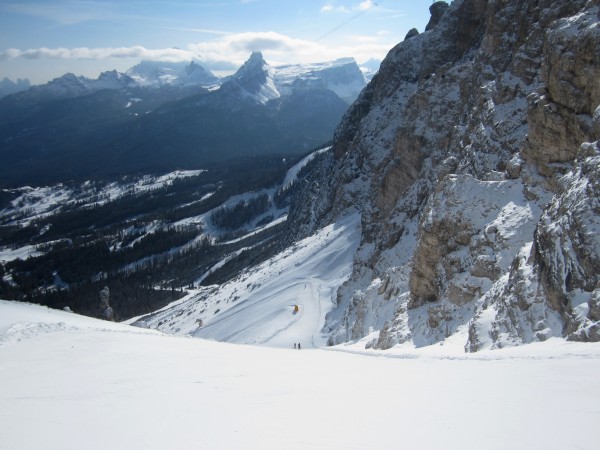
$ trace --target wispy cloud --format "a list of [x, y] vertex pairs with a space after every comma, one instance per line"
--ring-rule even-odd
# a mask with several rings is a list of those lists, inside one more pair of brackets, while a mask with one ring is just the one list
[[232, 34], [231, 32], [220, 30], [204, 28], [200, 28], [178, 27], [172, 27], [163, 26], [159, 27], [155, 27], [166, 30], [178, 31], [182, 31], [198, 33], [206, 34], [221, 35], [228, 35]]
[[348, 8], [344, 6], [335, 6], [330, 3], [326, 4], [321, 7], [321, 12], [327, 13], [334, 12], [348, 12]]
[[378, 5], [372, 0], [365, 0], [349, 7], [344, 5], [338, 5], [334, 2], [329, 2], [321, 7], [320, 11], [324, 13], [331, 13], [336, 12], [343, 13], [347, 13], [359, 11], [367, 11]]
[[[165, 19], [160, 17], [153, 17], [149, 15], [144, 15], [144, 8], [148, 3], [132, 1], [127, 2], [88, 0], [54, 0], [50, 2], [39, 1], [18, 3], [14, 2], [4, 3], [0, 0], [0, 14], [3, 12], [37, 18], [63, 25], [73, 25], [96, 21], [130, 22], [149, 21], [154, 22]], [[172, 2], [154, 2], [154, 4], [162, 4], [174, 8], [178, 6], [195, 6], [195, 4]], [[136, 9], [131, 6], [136, 3], [140, 3], [140, 7]], [[207, 6], [206, 2], [202, 4], [203, 8]], [[131, 11], [140, 11], [132, 15]]]
[[353, 12], [353, 14], [345, 20], [336, 26], [326, 32], [319, 37], [318, 40], [322, 40], [326, 37], [331, 35], [347, 25], [357, 20], [357, 19], [377, 5], [373, 0], [366, 0], [356, 4], [349, 9], [344, 6], [336, 6], [332, 3], [327, 3], [321, 8], [321, 12], [325, 13], [334, 12], [342, 12], [344, 13]]
[[321, 8], [321, 12], [327, 13], [334, 12], [341, 12], [345, 13], [350, 11], [349, 9], [344, 6], [336, 6], [332, 4], [326, 4]]
[[366, 0], [362, 2], [357, 6], [357, 8], [358, 10], [363, 11], [368, 10], [374, 7], [375, 5], [374, 1], [370, 0]]
[[115, 14], [112, 9], [112, 6], [110, 2], [105, 3], [77, 1], [64, 1], [50, 4], [41, 2], [27, 3], [7, 3], [2, 5], [2, 9], [13, 13], [46, 19], [47, 20], [65, 25], [69, 25], [96, 20], [103, 20], [115, 18]]

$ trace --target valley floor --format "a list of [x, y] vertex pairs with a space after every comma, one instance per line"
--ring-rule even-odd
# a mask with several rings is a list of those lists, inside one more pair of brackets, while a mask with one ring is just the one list
[[49, 449], [273, 449], [514, 449], [598, 449], [597, 426], [600, 415], [600, 344], [567, 343], [559, 339], [524, 347], [462, 355], [440, 347], [411, 351], [369, 351], [344, 348], [300, 350], [221, 343], [169, 335], [26, 304], [0, 301], [0, 450]]

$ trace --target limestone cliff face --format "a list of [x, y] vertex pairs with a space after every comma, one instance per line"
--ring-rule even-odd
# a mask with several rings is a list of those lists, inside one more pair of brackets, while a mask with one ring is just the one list
[[459, 333], [468, 351], [535, 341], [558, 335], [581, 340], [599, 340], [600, 292], [600, 153], [596, 142], [600, 137], [600, 1], [576, 0], [561, 2], [547, 0], [455, 0], [450, 6], [434, 5], [428, 30], [420, 34], [414, 32], [389, 52], [380, 70], [347, 113], [335, 133], [333, 151], [313, 170], [310, 193], [292, 208], [297, 235], [307, 233], [351, 211], [361, 211], [363, 235], [351, 279], [337, 292], [337, 306], [328, 316], [325, 329], [333, 343], [362, 339], [369, 346], [383, 348], [409, 341], [418, 346], [434, 343]]

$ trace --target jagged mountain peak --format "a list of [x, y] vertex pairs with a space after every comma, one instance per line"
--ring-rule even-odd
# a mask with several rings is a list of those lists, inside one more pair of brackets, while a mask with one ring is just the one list
[[250, 56], [246, 63], [249, 63], [266, 64], [265, 59], [264, 61], [263, 55], [261, 51], [253, 51]]
[[249, 58], [231, 78], [228, 82], [230, 90], [234, 86], [239, 91], [240, 95], [258, 102], [264, 104], [273, 99], [280, 97], [281, 95], [277, 88], [273, 79], [273, 70], [264, 59], [261, 52], [253, 52]]
[[219, 79], [207, 69], [195, 61], [170, 63], [161, 61], [152, 61], [144, 60], [127, 70], [127, 75], [136, 81], [139, 85], [147, 87], [176, 86], [188, 86], [197, 85], [205, 87], [211, 87], [219, 83]]
[[82, 76], [78, 76], [71, 72], [67, 72], [61, 76], [53, 79], [47, 84], [73, 83], [77, 84], [81, 84], [86, 78]]
[[126, 74], [122, 73], [115, 70], [102, 72], [97, 79], [89, 83], [95, 89], [119, 89], [134, 85], [136, 81]]
[[83, 95], [89, 92], [89, 84], [91, 80], [85, 77], [76, 75], [70, 72], [52, 80], [45, 85], [39, 86], [34, 86], [34, 90], [45, 91], [54, 96], [66, 96], [71, 97]]
[[243, 82], [245, 78], [253, 78], [257, 76], [266, 78], [269, 74], [270, 67], [264, 59], [261, 52], [253, 52], [243, 65], [241, 66], [233, 76], [233, 79]]

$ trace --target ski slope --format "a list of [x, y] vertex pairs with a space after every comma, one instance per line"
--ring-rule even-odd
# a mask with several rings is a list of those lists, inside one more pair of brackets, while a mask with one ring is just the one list
[[[137, 325], [170, 333], [239, 344], [258, 344], [276, 347], [292, 348], [294, 343], [301, 343], [304, 348], [325, 346], [326, 338], [321, 334], [327, 312], [331, 310], [337, 289], [348, 277], [352, 268], [353, 257], [360, 240], [360, 215], [352, 215], [323, 229], [256, 267], [246, 271], [224, 285], [193, 291], [185, 298], [156, 313], [133, 322]], [[202, 327], [198, 327], [198, 319], [203, 321]], [[295, 304], [300, 308], [296, 313]]]
[[154, 331], [92, 319], [28, 304], [0, 301], [0, 450], [129, 450], [200, 449], [293, 450], [358, 449], [531, 450], [598, 449], [597, 429], [600, 412], [600, 344], [571, 343], [556, 338], [540, 344], [448, 357], [443, 346], [428, 352], [377, 351], [352, 348], [301, 350], [230, 344], [167, 335]]

